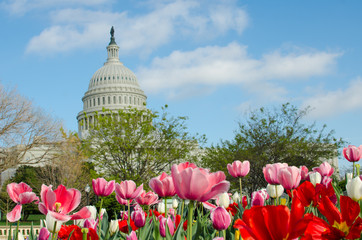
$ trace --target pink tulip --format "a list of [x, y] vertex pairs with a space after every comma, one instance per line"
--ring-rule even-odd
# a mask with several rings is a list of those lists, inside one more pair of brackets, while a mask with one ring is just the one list
[[224, 230], [228, 228], [231, 222], [231, 219], [229, 214], [224, 207], [218, 207], [214, 210], [213, 210], [210, 216], [211, 219], [213, 224], [214, 229], [218, 230], [219, 231]]
[[159, 197], [163, 198], [164, 197], [171, 197], [175, 195], [177, 193], [176, 192], [172, 178], [164, 172], [159, 176], [151, 179], [149, 183], [150, 188], [156, 193], [157, 193]]
[[334, 169], [329, 163], [325, 161], [326, 162], [324, 162], [318, 167], [313, 168], [313, 171], [316, 171], [320, 173], [322, 177], [328, 176], [329, 177], [333, 174], [334, 170]]
[[244, 177], [249, 173], [250, 169], [250, 165], [249, 161], [244, 161], [242, 162], [238, 160], [236, 160], [231, 164], [227, 164], [227, 168], [230, 175], [236, 178], [243, 177]]
[[323, 185], [328, 188], [328, 187], [332, 182], [332, 178], [331, 178], [327, 176], [326, 176], [322, 178], [321, 183]]
[[280, 169], [288, 166], [288, 164], [286, 163], [275, 163], [273, 164], [268, 164], [263, 168], [263, 172], [265, 180], [270, 184], [273, 185], [279, 185], [280, 183], [278, 177], [278, 173]]
[[36, 195], [36, 194], [32, 192], [32, 188], [28, 185], [25, 183], [22, 182], [18, 184], [16, 183], [11, 183], [7, 185], [7, 191], [9, 196], [15, 203], [20, 204], [25, 204], [30, 203], [34, 201], [38, 201], [39, 199]]
[[47, 186], [43, 184], [41, 190], [41, 201], [38, 206], [40, 211], [41, 212], [46, 215], [49, 213], [52, 217], [59, 221], [65, 221], [89, 218], [91, 216], [91, 212], [85, 206], [81, 210], [71, 215], [67, 215], [71, 212], [78, 207], [81, 199], [81, 195], [80, 191], [72, 188], [67, 190], [66, 187], [60, 184], [57, 189], [53, 191], [51, 185]]
[[103, 178], [92, 179], [92, 184], [94, 193], [98, 196], [104, 197], [109, 195], [112, 194], [115, 189], [115, 181], [113, 180], [108, 182]]
[[123, 220], [128, 220], [128, 211], [120, 211], [120, 218]]
[[41, 228], [39, 233], [38, 240], [48, 240], [50, 235], [50, 232], [46, 229], [48, 228], [44, 227], [42, 228]]
[[222, 237], [217, 237], [212, 240], [224, 240], [224, 238]]
[[131, 215], [131, 219], [133, 220], [136, 227], [140, 228], [144, 226], [146, 221], [146, 217], [144, 212], [143, 211], [141, 207], [140, 209], [133, 211]]
[[301, 180], [307, 180], [309, 179], [309, 175], [308, 171], [309, 171], [307, 167], [305, 166], [300, 166], [301, 176]]
[[84, 221], [83, 228], [93, 228], [95, 230], [97, 229], [98, 223], [98, 219], [96, 220], [90, 218], [88, 219], [87, 219]]
[[294, 189], [298, 187], [301, 180], [301, 174], [300, 169], [294, 166], [290, 167], [281, 168], [278, 173], [278, 177], [280, 184], [285, 188], [283, 189], [289, 190]]
[[14, 207], [14, 208], [11, 212], [7, 213], [7, 220], [10, 222], [15, 222], [19, 220], [20, 220], [21, 216], [22, 206], [23, 205], [19, 204]]
[[185, 168], [182, 166], [174, 164], [171, 169], [173, 181], [174, 183], [177, 195], [182, 199], [197, 200], [195, 201], [203, 202], [215, 197], [223, 192], [227, 192], [230, 186], [229, 182], [225, 180], [226, 178], [225, 174], [220, 171], [215, 173], [211, 173], [207, 170], [202, 168], [197, 168], [189, 167]]
[[141, 191], [143, 192], [135, 199], [138, 204], [141, 205], [147, 205], [149, 206], [158, 203], [158, 196], [154, 192], [150, 191], [146, 193], [145, 191]]
[[355, 162], [359, 161], [362, 157], [362, 145], [357, 148], [357, 147], [353, 145], [349, 145], [348, 147], [343, 149], [343, 154], [346, 159], [351, 162]]
[[138, 240], [138, 239], [136, 234], [133, 230], [130, 235], [126, 235], [126, 240]]
[[122, 205], [123, 205], [127, 206], [129, 201], [131, 200], [127, 200], [120, 197], [116, 194], [116, 200]]
[[140, 195], [143, 190], [143, 184], [141, 184], [137, 189], [135, 182], [131, 180], [125, 180], [126, 181], [122, 181], [120, 184], [116, 183], [115, 191], [117, 196], [124, 199], [132, 199], [132, 200], [136, 198]]
[[159, 227], [160, 234], [162, 237], [166, 237], [166, 224], [167, 224], [169, 232], [170, 232], [171, 236], [173, 235], [175, 230], [174, 225], [174, 224], [169, 216], [166, 218], [161, 215], [160, 214], [159, 219], [160, 224]]
[[256, 193], [255, 191], [251, 200], [251, 204], [252, 208], [254, 206], [264, 206], [265, 200], [265, 199], [262, 193], [258, 191]]

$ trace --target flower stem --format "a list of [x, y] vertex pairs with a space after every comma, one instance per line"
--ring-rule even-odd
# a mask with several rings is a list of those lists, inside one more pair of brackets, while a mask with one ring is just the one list
[[184, 212], [184, 210], [185, 200], [182, 201], [181, 214], [182, 219], [183, 218]]
[[187, 238], [188, 240], [192, 240], [192, 227], [193, 217], [194, 205], [194, 201], [190, 200], [189, 204], [188, 215], [188, 221], [187, 234]]
[[128, 228], [130, 228], [131, 227], [130, 222], [131, 215], [130, 214], [130, 203], [129, 199], [127, 199], [128, 203], [128, 220], [127, 218]]
[[98, 215], [98, 222], [99, 220], [98, 225], [98, 236], [101, 237], [101, 221], [102, 223], [101, 218], [101, 213], [103, 202], [103, 197], [101, 197], [101, 201]]
[[242, 178], [239, 178], [240, 190], [240, 201], [242, 201]]
[[165, 210], [165, 216], [167, 219], [167, 197], [164, 198]]
[[353, 177], [352, 178], [356, 177], [355, 176], [355, 162], [353, 162]]
[[279, 203], [278, 189], [278, 185], [275, 185], [276, 199], [276, 205], [280, 204]]
[[83, 238], [81, 239], [86, 240], [87, 240], [87, 235], [89, 230], [87, 229], [89, 228], [84, 228], [80, 231], [83, 233]]
[[56, 234], [56, 231], [57, 221], [54, 221], [54, 223], [52, 235], [52, 240], [57, 238], [55, 238]]

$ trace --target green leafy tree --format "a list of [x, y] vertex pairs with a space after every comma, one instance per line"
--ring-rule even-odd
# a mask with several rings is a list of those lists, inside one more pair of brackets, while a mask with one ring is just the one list
[[[325, 124], [319, 129], [315, 123], [307, 124], [302, 121], [310, 111], [309, 107], [303, 109], [299, 109], [291, 104], [287, 103], [278, 108], [271, 109], [262, 108], [251, 112], [245, 120], [238, 123], [238, 127], [232, 140], [225, 140], [218, 144], [206, 149], [205, 154], [202, 160], [204, 165], [212, 170], [223, 170], [227, 173], [226, 165], [236, 160], [249, 160], [251, 165], [250, 172], [243, 182], [246, 188], [249, 192], [266, 186], [266, 182], [263, 175], [262, 168], [269, 163], [284, 162], [290, 165], [298, 166], [305, 165], [310, 169], [316, 166], [324, 159], [331, 159], [337, 156], [337, 149], [343, 145], [345, 141], [334, 137], [334, 131], [328, 131]], [[229, 180], [236, 186], [236, 180], [227, 174]]]
[[105, 109], [95, 117], [95, 123], [89, 130], [87, 138], [84, 141], [84, 146], [96, 167], [104, 176], [113, 178], [117, 180], [124, 180], [131, 179], [139, 184], [148, 180], [164, 171], [169, 171], [173, 163], [187, 160], [196, 161], [198, 156], [199, 144], [205, 141], [204, 136], [192, 136], [187, 132], [186, 121], [186, 117], [169, 117], [166, 111], [167, 106], [165, 106], [161, 114], [147, 109], [143, 110], [132, 108], [116, 112], [112, 112]]

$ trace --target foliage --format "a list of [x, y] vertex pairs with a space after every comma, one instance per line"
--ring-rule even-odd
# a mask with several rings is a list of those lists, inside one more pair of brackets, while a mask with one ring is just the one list
[[[345, 141], [334, 137], [334, 131], [328, 131], [325, 124], [319, 129], [315, 123], [309, 124], [304, 123], [303, 119], [309, 114], [310, 108], [299, 109], [291, 104], [287, 103], [276, 109], [272, 109], [260, 108], [259, 110], [250, 112], [249, 116], [244, 121], [240, 121], [233, 140], [225, 140], [215, 146], [206, 149], [205, 155], [202, 160], [204, 165], [212, 170], [226, 170], [227, 163], [231, 163], [235, 160], [249, 160], [252, 167], [249, 176], [243, 180], [246, 188], [250, 192], [265, 187], [266, 183], [263, 176], [262, 167], [269, 163], [284, 162], [290, 165], [300, 166], [305, 165], [310, 169], [316, 166], [324, 159], [330, 159], [337, 156], [337, 149], [343, 145]], [[238, 186], [237, 179], [229, 178], [234, 187]]]
[[133, 179], [136, 183], [140, 183], [149, 179], [159, 174], [163, 171], [170, 170], [172, 164], [184, 160], [196, 160], [197, 156], [195, 153], [198, 148], [198, 144], [204, 142], [204, 136], [191, 136], [187, 131], [186, 122], [186, 117], [169, 117], [166, 111], [167, 106], [165, 106], [161, 114], [146, 109], [140, 110], [133, 108], [112, 112], [105, 109], [94, 118], [96, 123], [92, 125], [84, 142], [84, 147], [93, 161], [97, 170], [108, 177], [118, 180]]

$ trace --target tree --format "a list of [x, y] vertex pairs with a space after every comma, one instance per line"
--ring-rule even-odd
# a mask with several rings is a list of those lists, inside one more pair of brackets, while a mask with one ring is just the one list
[[34, 107], [30, 101], [19, 94], [14, 89], [9, 90], [0, 85], [0, 172], [25, 164], [30, 165], [39, 164], [47, 160], [54, 152], [54, 144], [52, 143], [59, 141], [59, 135], [60, 123], [44, 113], [41, 109]]
[[181, 160], [196, 159], [197, 155], [198, 143], [204, 142], [204, 136], [191, 136], [186, 130], [185, 117], [169, 117], [165, 110], [168, 106], [164, 106], [162, 115], [148, 110], [140, 110], [133, 108], [113, 112], [104, 109], [102, 113], [98, 114], [95, 118], [97, 122], [89, 129], [88, 136], [84, 141], [84, 147], [88, 152], [96, 167], [103, 175], [119, 180], [131, 179], [138, 183], [143, 182], [159, 174], [163, 171], [170, 170], [172, 164]]
[[[334, 131], [328, 131], [325, 124], [319, 129], [315, 122], [308, 125], [302, 121], [309, 114], [310, 108], [299, 109], [289, 103], [285, 103], [279, 108], [270, 109], [262, 108], [256, 111], [252, 111], [245, 120], [238, 123], [238, 128], [235, 132], [235, 137], [231, 140], [220, 141], [221, 143], [206, 149], [205, 154], [202, 160], [204, 165], [212, 170], [224, 170], [226, 173], [226, 165], [236, 160], [249, 160], [251, 164], [251, 169], [249, 174], [245, 181], [245, 185], [249, 192], [265, 187], [266, 183], [261, 169], [268, 163], [284, 162], [290, 165], [298, 166], [305, 165], [310, 169], [318, 165], [322, 159], [331, 159], [338, 155], [337, 149], [343, 145], [345, 141], [334, 137]], [[231, 182], [236, 180], [229, 176]]]

